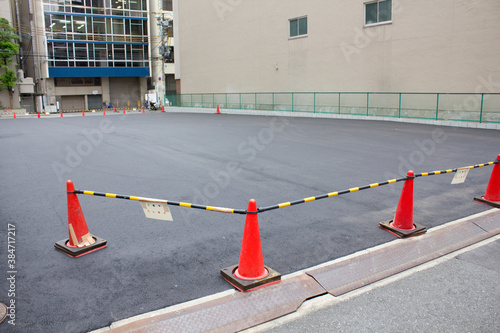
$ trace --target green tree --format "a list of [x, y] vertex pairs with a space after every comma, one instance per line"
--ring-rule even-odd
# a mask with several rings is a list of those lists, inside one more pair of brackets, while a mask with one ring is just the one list
[[11, 67], [16, 65], [13, 61], [13, 56], [19, 53], [19, 44], [12, 42], [20, 37], [15, 34], [15, 29], [9, 24], [8, 20], [4, 18], [0, 18], [0, 66], [3, 72], [0, 76], [0, 90], [7, 89], [10, 97], [10, 106], [12, 109], [13, 103], [13, 94], [12, 90], [19, 81], [15, 71]]

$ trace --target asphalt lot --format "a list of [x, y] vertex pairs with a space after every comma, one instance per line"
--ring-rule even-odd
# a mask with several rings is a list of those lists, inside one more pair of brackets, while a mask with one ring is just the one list
[[[499, 152], [499, 131], [374, 121], [198, 114], [157, 113], [36, 119], [0, 119], [0, 242], [2, 250], [0, 260], [0, 302], [7, 304], [13, 297], [16, 303], [16, 325], [0, 324], [3, 332], [84, 332], [105, 326], [114, 321], [229, 289], [230, 285], [220, 277], [219, 269], [238, 263], [244, 215], [226, 214], [171, 206], [174, 222], [146, 219], [138, 202], [89, 196], [79, 196], [90, 232], [108, 241], [107, 248], [76, 259], [68, 257], [54, 249], [55, 242], [68, 237], [65, 180], [72, 179], [77, 189], [141, 196], [243, 209], [253, 197], [261, 207], [404, 176], [409, 168], [419, 172], [449, 169], [495, 160]], [[378, 222], [393, 218], [402, 185], [399, 183], [259, 214], [260, 229], [265, 263], [283, 275], [392, 240], [394, 236], [378, 228]], [[465, 184], [450, 185], [453, 174], [424, 177], [415, 180], [414, 221], [430, 228], [490, 208], [472, 202], [472, 197], [484, 194], [492, 167], [470, 170]], [[9, 225], [15, 225], [15, 297], [9, 296], [7, 241]]]

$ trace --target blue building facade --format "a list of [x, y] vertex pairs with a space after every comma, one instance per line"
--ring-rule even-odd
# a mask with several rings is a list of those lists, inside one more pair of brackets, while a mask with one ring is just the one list
[[[57, 102], [58, 108], [76, 108], [80, 107], [89, 108], [112, 104], [121, 104], [137, 106], [143, 91], [147, 90], [146, 80], [151, 74], [148, 26], [148, 0], [43, 0], [44, 32], [48, 71], [46, 92], [49, 99], [52, 95]], [[130, 86], [136, 86], [128, 92], [123, 90]], [[69, 92], [66, 88], [74, 88]]]
[[44, 4], [44, 11], [49, 73], [49, 77], [124, 77], [149, 76], [147, 0], [76, 0], [63, 2], [56, 0], [46, 0]]

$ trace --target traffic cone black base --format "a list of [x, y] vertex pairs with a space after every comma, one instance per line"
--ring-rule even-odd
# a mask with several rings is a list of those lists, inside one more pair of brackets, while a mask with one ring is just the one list
[[379, 227], [386, 230], [387, 231], [400, 238], [404, 238], [416, 236], [426, 233], [426, 227], [418, 224], [413, 223], [414, 227], [414, 228], [410, 230], [400, 229], [394, 227], [390, 224], [394, 221], [392, 220], [388, 220], [390, 221], [381, 222], [379, 223]]
[[237, 278], [234, 274], [239, 265], [234, 265], [220, 270], [223, 278], [237, 289], [243, 292], [247, 292], [267, 286], [281, 282], [281, 274], [270, 268], [266, 266], [264, 266], [268, 273], [265, 277], [255, 280], [245, 280]]
[[69, 243], [69, 238], [56, 242], [54, 246], [59, 251], [64, 253], [69, 256], [74, 258], [79, 257], [106, 247], [107, 245], [107, 241], [96, 236], [91, 235], [95, 242], [90, 245], [82, 247], [70, 246]]
[[497, 202], [484, 199], [484, 197], [475, 197], [474, 200], [476, 202], [488, 205], [496, 208], [500, 208], [500, 202]]

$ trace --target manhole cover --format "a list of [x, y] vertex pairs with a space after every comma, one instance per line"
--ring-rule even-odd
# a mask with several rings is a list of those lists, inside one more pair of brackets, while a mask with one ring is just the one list
[[2, 303], [0, 303], [0, 323], [5, 319], [7, 315], [8, 309], [6, 305]]

